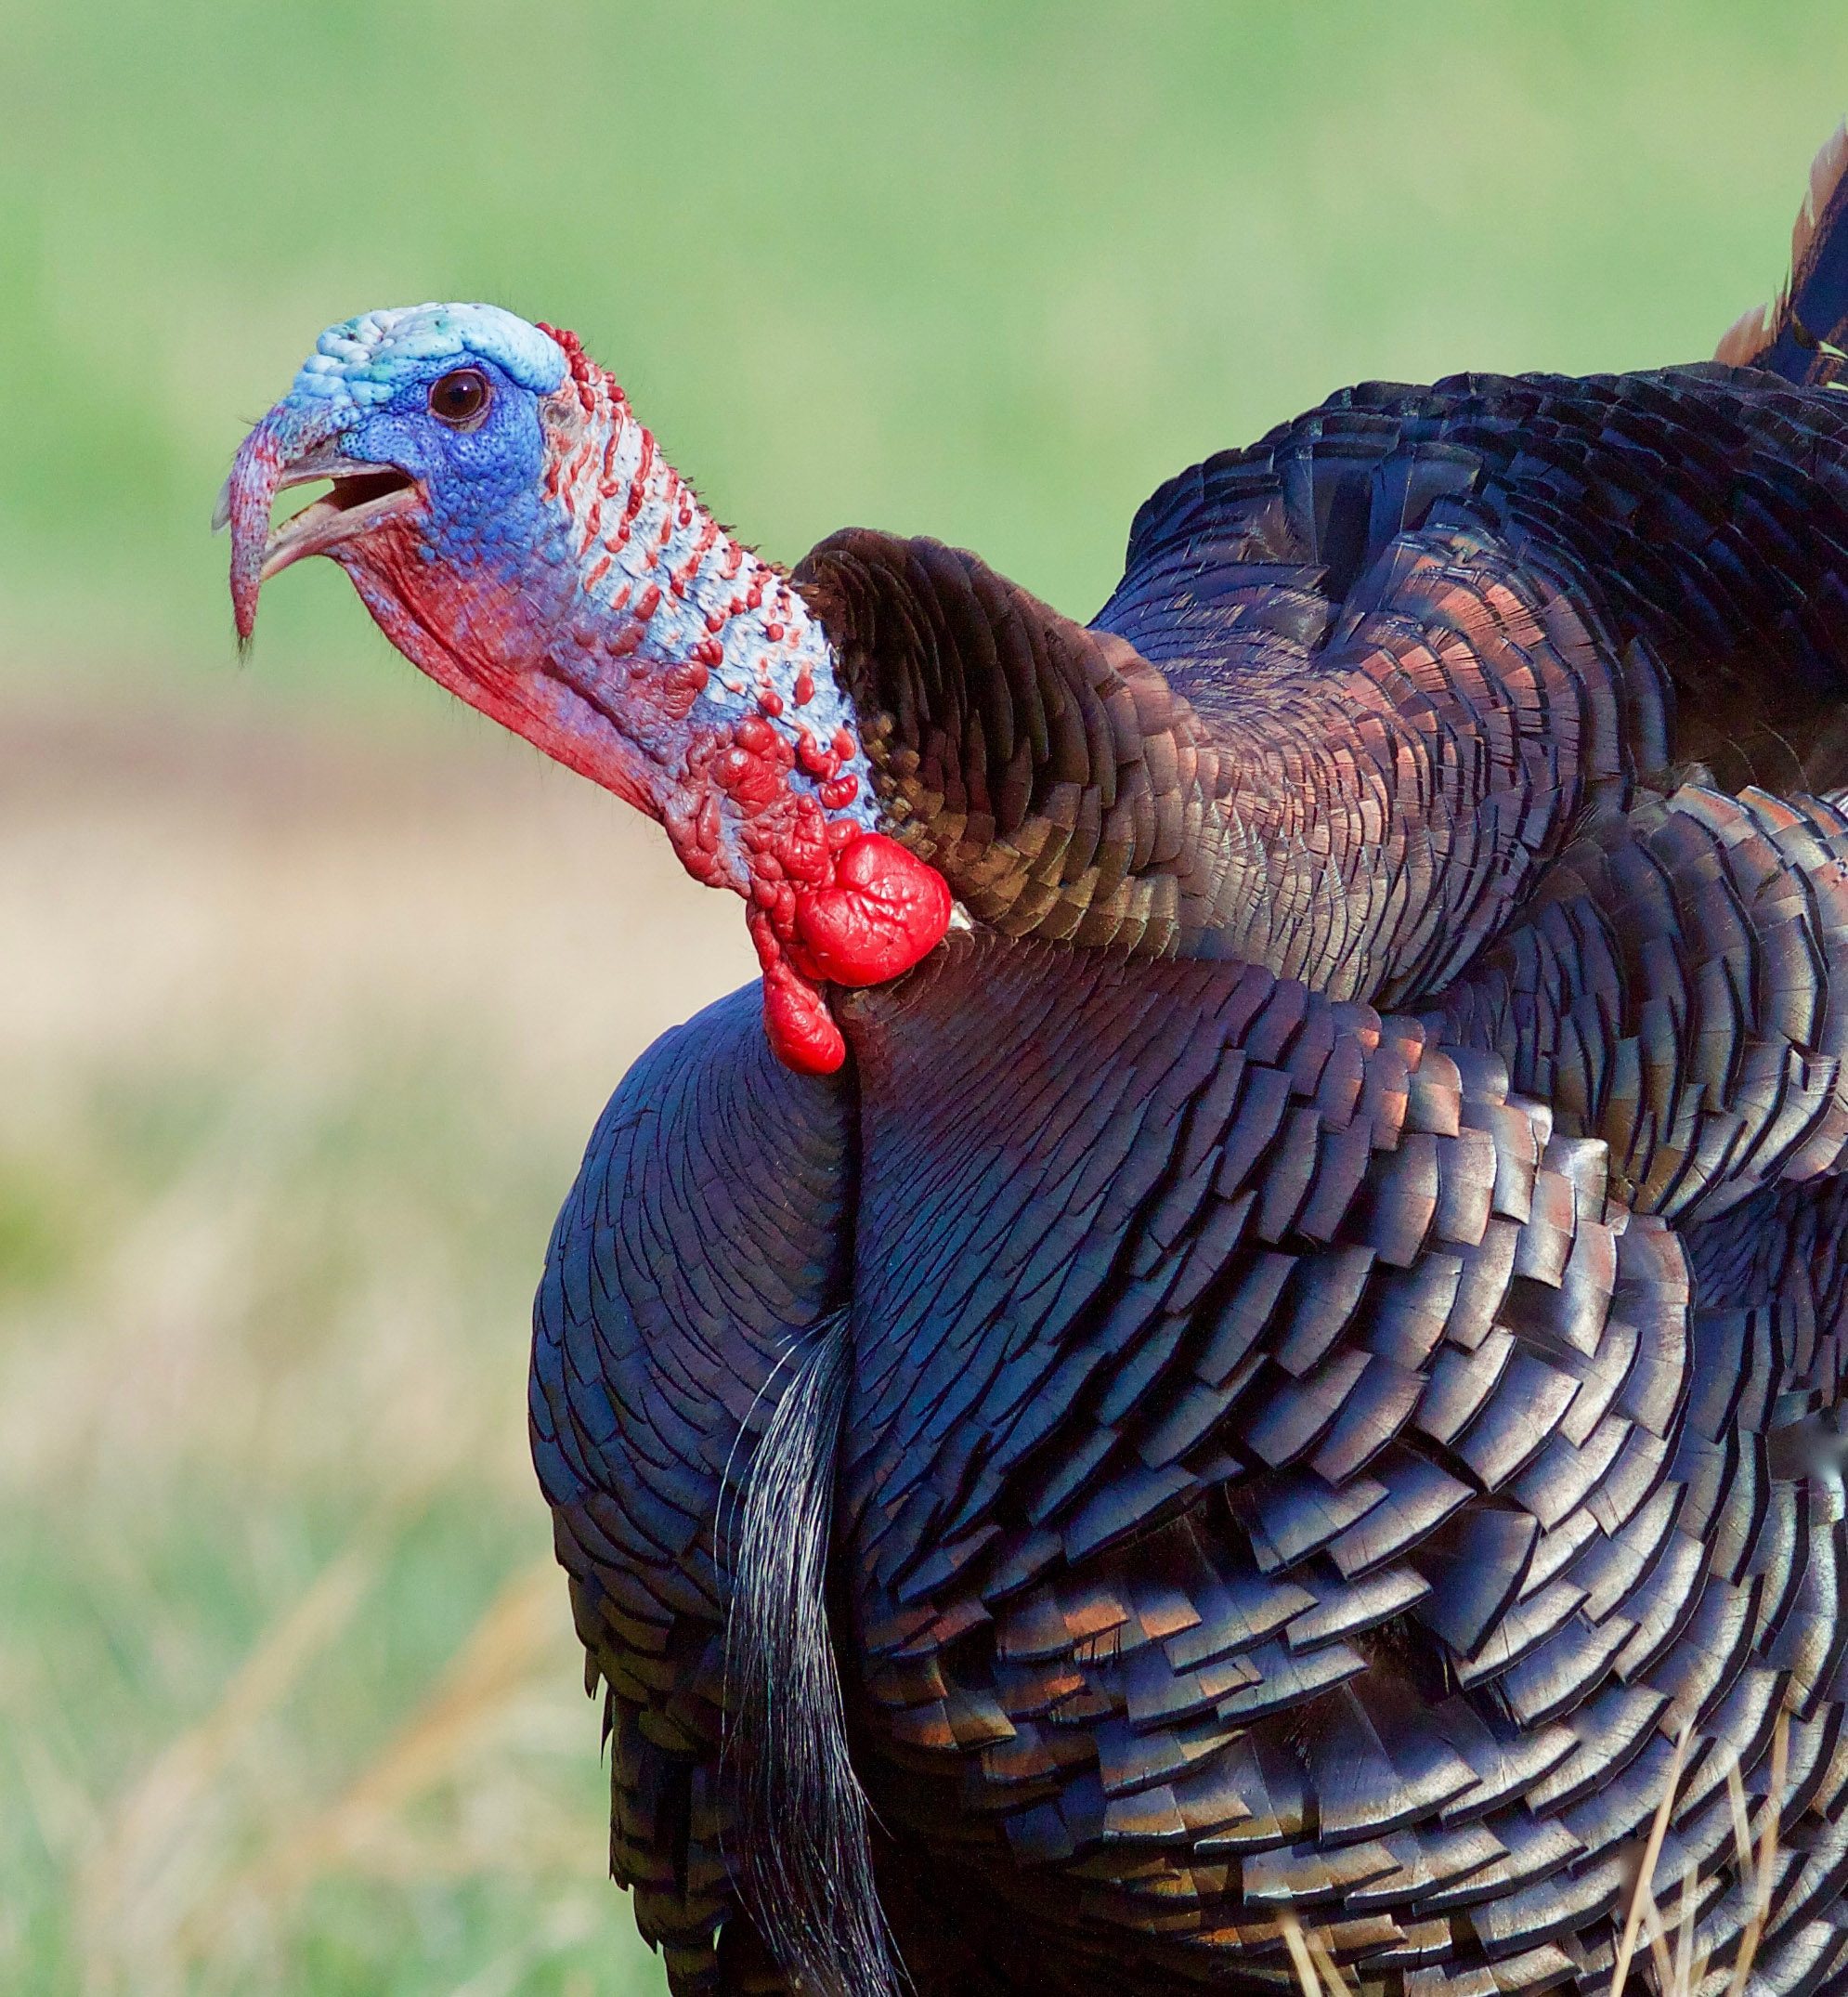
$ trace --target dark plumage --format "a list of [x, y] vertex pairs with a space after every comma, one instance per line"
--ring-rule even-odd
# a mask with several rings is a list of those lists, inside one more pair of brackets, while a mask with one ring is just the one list
[[[747, 607], [724, 537], [676, 496], [652, 559], [714, 634], [709, 652], [674, 653], [604, 580], [645, 501], [620, 402], [574, 347], [565, 387], [527, 353], [576, 581], [538, 623], [475, 568], [440, 660], [426, 607], [399, 638], [420, 663], [662, 817], [694, 869], [751, 894], [771, 1015], [753, 987], [663, 1038], [618, 1089], [557, 1225], [536, 1309], [533, 1447], [611, 1742], [614, 1865], [679, 1990], [892, 1991], [890, 1943], [920, 1993], [1293, 1990], [1290, 1916], [1372, 1997], [1608, 1989], [1646, 1832], [1668, 1796], [1657, 1893], [1695, 1878], [1698, 1949], [1717, 1994], [1745, 1946], [1758, 1994], [1848, 1990], [1848, 1534], [1841, 1481], [1848, 816], [1816, 792], [1848, 781], [1848, 408], [1830, 385], [1848, 282], [1840, 144], [1821, 164], [1789, 300], [1713, 364], [1627, 376], [1370, 385], [1171, 481], [1137, 516], [1124, 580], [1092, 626], [1075, 625], [959, 550], [850, 530]], [[946, 881], [970, 919], [900, 977], [831, 972], [818, 935], [924, 933], [891, 844]], [[1782, 1827], [1762, 1935], [1735, 1841], [1734, 1774], [1757, 1810], [1777, 1768]], [[826, 774], [800, 717], [811, 695], [775, 646], [813, 643], [851, 718]], [[809, 873], [774, 765], [813, 772], [839, 871]], [[745, 721], [701, 680], [676, 709], [648, 676], [691, 659], [760, 676]], [[403, 591], [356, 535], [345, 556], [388, 630]], [[803, 1053], [813, 997], [849, 1053], [838, 1069]], [[528, 685], [583, 691], [538, 723]]]

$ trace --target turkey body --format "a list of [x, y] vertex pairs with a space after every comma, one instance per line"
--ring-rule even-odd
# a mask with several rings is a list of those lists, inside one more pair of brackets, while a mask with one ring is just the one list
[[[753, 990], [719, 1003], [644, 1054], [612, 1099], [555, 1232], [536, 1312], [531, 1432], [613, 1756], [612, 1860], [679, 1990], [890, 1989], [893, 1952], [921, 1992], [1289, 1991], [1305, 1930], [1369, 1997], [1609, 1989], [1645, 1841], [1659, 1814], [1659, 1898], [1686, 1889], [1714, 1990], [1747, 1947], [1754, 1992], [1848, 1990], [1848, 1554], [1841, 1475], [1843, 1144], [1848, 1142], [1848, 820], [1823, 794], [1848, 777], [1848, 410], [1799, 313], [1835, 280], [1800, 243], [1797, 294], [1734, 367], [1362, 387], [1165, 486], [1137, 517], [1124, 581], [1092, 627], [1070, 623], [960, 552], [856, 531], [826, 542], [797, 572], [859, 713], [888, 827], [946, 877], [970, 920], [906, 976], [833, 999], [852, 1058], [837, 1075], [794, 1075], [771, 1057]], [[774, 1463], [784, 1539], [816, 1555], [768, 1624]], [[1761, 1881], [1737, 1847], [1738, 1788], [1757, 1823], [1775, 1803], [1777, 1854]]]

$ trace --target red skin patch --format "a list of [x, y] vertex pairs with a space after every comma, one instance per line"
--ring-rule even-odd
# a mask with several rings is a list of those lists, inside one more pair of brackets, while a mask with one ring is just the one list
[[[944, 878], [885, 835], [864, 832], [850, 820], [827, 820], [815, 798], [793, 793], [788, 779], [795, 755], [787, 739], [749, 716], [700, 758], [711, 784], [727, 796], [744, 819], [742, 845], [748, 873], [749, 927], [763, 972], [765, 1028], [778, 1059], [799, 1073], [833, 1073], [844, 1061], [845, 1046], [820, 988], [826, 982], [856, 986], [878, 983], [909, 970], [941, 940], [950, 923], [951, 897]], [[683, 861], [697, 878], [704, 856], [682, 847]]]
[[798, 1073], [823, 1075], [838, 1071], [845, 1058], [845, 1042], [818, 985], [797, 971], [772, 930], [768, 916], [754, 908], [748, 920], [762, 971], [763, 1025], [773, 1051], [784, 1065]]
[[763, 972], [765, 1028], [774, 1051], [786, 1066], [801, 1073], [832, 1074], [844, 1060], [844, 1043], [819, 986], [824, 980], [854, 987], [880, 983], [911, 969], [942, 939], [949, 924], [952, 899], [944, 877], [883, 834], [860, 834], [833, 855], [833, 882], [824, 887], [794, 892], [793, 939], [783, 934], [774, 911], [754, 907], [749, 924]]
[[[831, 1073], [841, 1064], [846, 1049], [820, 988], [828, 982], [855, 986], [882, 982], [910, 969], [940, 941], [948, 928], [952, 901], [944, 878], [889, 838], [825, 816], [826, 784], [819, 798], [794, 791], [789, 777], [798, 760], [832, 773], [840, 764], [839, 745], [824, 750], [804, 736], [800, 750], [758, 714], [706, 736], [689, 759], [688, 780], [661, 816], [683, 864], [696, 879], [736, 887], [749, 903], [749, 929], [763, 971], [765, 1028], [779, 1060], [800, 1073]], [[735, 849], [723, 839], [715, 793], [726, 799], [741, 822]], [[736, 857], [743, 857], [746, 880], [735, 879]]]
[[867, 833], [847, 845], [836, 855], [833, 885], [797, 896], [796, 929], [810, 959], [829, 980], [853, 987], [881, 982], [911, 968], [944, 936], [951, 916], [951, 895], [944, 877], [888, 837]]

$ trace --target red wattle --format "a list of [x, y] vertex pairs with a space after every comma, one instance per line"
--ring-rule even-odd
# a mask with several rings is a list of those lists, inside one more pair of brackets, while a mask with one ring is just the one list
[[852, 840], [837, 856], [832, 885], [797, 894], [795, 926], [807, 955], [822, 976], [851, 987], [888, 981], [911, 968], [942, 940], [949, 925], [952, 903], [948, 884], [940, 873], [889, 838], [874, 832]]
[[838, 1071], [845, 1058], [845, 1042], [820, 990], [790, 964], [762, 912], [754, 910], [748, 923], [762, 967], [762, 1017], [771, 1050], [784, 1065], [798, 1073], [822, 1075]]

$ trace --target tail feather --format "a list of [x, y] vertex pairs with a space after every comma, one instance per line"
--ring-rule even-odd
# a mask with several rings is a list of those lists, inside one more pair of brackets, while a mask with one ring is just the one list
[[1750, 309], [1730, 327], [1715, 352], [1717, 361], [1771, 371], [1800, 385], [1828, 385], [1848, 366], [1848, 124], [1846, 120], [1817, 154], [1812, 165], [1808, 193], [1793, 228], [1790, 277], [1771, 306]]

